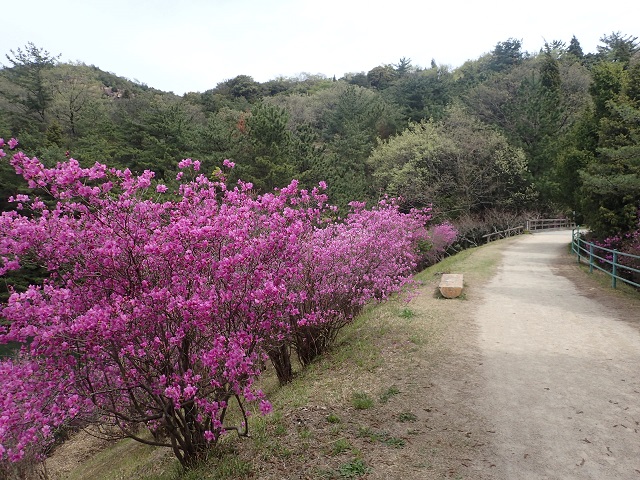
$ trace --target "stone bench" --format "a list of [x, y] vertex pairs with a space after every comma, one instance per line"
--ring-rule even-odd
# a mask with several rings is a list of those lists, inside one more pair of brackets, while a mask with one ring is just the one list
[[446, 298], [454, 298], [458, 297], [461, 293], [463, 288], [463, 274], [443, 274], [439, 285], [439, 289], [442, 295]]

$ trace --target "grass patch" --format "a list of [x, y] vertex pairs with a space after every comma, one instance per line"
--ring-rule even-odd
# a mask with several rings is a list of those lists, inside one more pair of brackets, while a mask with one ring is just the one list
[[377, 432], [373, 430], [369, 427], [359, 427], [357, 434], [358, 437], [362, 438], [366, 438], [372, 442], [379, 442], [385, 445], [396, 448], [401, 448], [405, 446], [406, 442], [404, 439], [392, 436], [387, 432], [383, 431]]
[[407, 442], [403, 439], [397, 437], [389, 436], [379, 440], [383, 443], [388, 446], [396, 448], [401, 448], [405, 446]]
[[352, 400], [351, 402], [353, 407], [358, 410], [364, 410], [373, 407], [374, 403], [373, 399], [365, 392], [355, 392], [352, 396]]
[[245, 478], [252, 473], [252, 467], [250, 463], [234, 456], [224, 456], [214, 463], [209, 463], [184, 473], [179, 480], [223, 480], [241, 478]]
[[417, 420], [417, 416], [414, 414], [410, 412], [403, 412], [399, 414], [398, 413], [397, 420], [401, 422], [414, 422]]
[[[632, 300], [636, 300], [640, 299], [640, 294], [639, 290], [619, 279], [617, 280], [615, 290], [612, 286], [612, 278], [610, 274], [602, 271], [594, 267], [590, 273], [589, 268], [588, 259], [582, 258], [580, 264], [576, 263], [583, 273], [587, 274], [587, 278], [589, 278], [600, 287], [609, 291], [628, 298]], [[574, 259], [576, 258], [574, 254]]]
[[182, 472], [178, 462], [171, 457], [166, 459], [166, 464], [160, 466], [156, 448], [128, 439], [122, 439], [107, 449], [99, 451], [94, 454], [66, 477], [69, 480], [82, 480], [89, 478], [96, 480], [110, 480], [114, 478], [139, 478], [148, 472], [156, 471], [158, 475], [171, 475], [163, 478], [174, 478]]
[[341, 420], [339, 416], [334, 413], [330, 413], [326, 418], [327, 422], [331, 424], [337, 424], [341, 423]]
[[386, 403], [390, 400], [389, 399], [396, 395], [400, 394], [400, 390], [394, 385], [390, 387], [384, 392], [380, 395], [380, 402], [382, 403]]
[[330, 454], [334, 456], [341, 454], [350, 450], [351, 446], [350, 442], [344, 438], [342, 438], [335, 441], [331, 446], [330, 450]]
[[355, 478], [359, 477], [368, 473], [369, 469], [364, 463], [362, 459], [355, 459], [351, 461], [340, 466], [338, 472], [342, 478]]
[[402, 309], [399, 315], [401, 318], [410, 319], [414, 317], [416, 315], [415, 314], [412, 310], [408, 308], [403, 308], [405, 309]]

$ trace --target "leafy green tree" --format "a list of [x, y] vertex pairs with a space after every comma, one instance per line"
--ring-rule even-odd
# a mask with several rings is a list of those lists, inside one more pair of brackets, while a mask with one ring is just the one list
[[574, 56], [579, 59], [583, 59], [584, 58], [584, 54], [579, 41], [578, 40], [574, 35], [571, 40], [568, 47], [567, 52], [568, 53]]
[[403, 57], [399, 60], [398, 64], [394, 65], [396, 73], [398, 77], [402, 77], [412, 72], [413, 68], [411, 64], [411, 59], [409, 58]]
[[81, 126], [90, 127], [88, 123], [83, 121], [83, 117], [92, 103], [99, 102], [104, 94], [103, 87], [96, 78], [92, 69], [84, 65], [60, 64], [49, 72], [49, 80], [53, 88], [53, 98], [51, 104], [51, 112], [70, 137], [74, 139], [79, 138]]
[[495, 72], [501, 72], [517, 65], [521, 63], [525, 56], [521, 50], [522, 46], [522, 41], [514, 38], [509, 38], [508, 40], [497, 43], [494, 49], [491, 53], [491, 60], [489, 66], [490, 69]]
[[44, 126], [48, 109], [53, 99], [52, 88], [46, 78], [46, 73], [58, 63], [59, 55], [54, 55], [30, 42], [23, 48], [12, 50], [5, 56], [10, 65], [2, 69], [2, 74], [16, 89], [0, 90], [0, 94], [9, 99], [13, 104], [21, 107], [23, 114], [36, 120]]
[[323, 135], [327, 145], [327, 154], [319, 165], [320, 171], [317, 175], [324, 174], [324, 180], [328, 182], [331, 200], [343, 209], [350, 200], [368, 200], [371, 196], [368, 179], [368, 171], [365, 162], [374, 145], [379, 132], [379, 124], [384, 121], [385, 106], [381, 99], [372, 92], [350, 85], [339, 89], [335, 104], [332, 108], [326, 110], [323, 116]]
[[609, 35], [605, 35], [599, 39], [604, 45], [597, 45], [598, 55], [603, 61], [621, 63], [624, 65], [628, 64], [634, 54], [640, 50], [640, 48], [637, 37], [629, 35], [624, 35], [620, 32], [613, 32]]
[[450, 71], [445, 67], [436, 67], [406, 74], [401, 77], [389, 88], [384, 93], [385, 98], [401, 107], [404, 115], [409, 121], [418, 122], [423, 119], [440, 119], [444, 114], [446, 108], [452, 100], [453, 77]]
[[595, 115], [596, 121], [610, 114], [610, 102], [618, 97], [623, 87], [624, 79], [624, 67], [621, 63], [609, 62], [600, 62], [592, 68], [592, 83], [590, 88], [590, 92], [595, 106]]
[[342, 80], [348, 82], [349, 84], [367, 88], [372, 87], [366, 73], [364, 72], [358, 72], [356, 73], [350, 73], [345, 75]]
[[529, 158], [529, 168], [533, 176], [538, 179], [539, 184], [545, 183], [555, 160], [558, 145], [557, 140], [562, 128], [562, 83], [557, 53], [546, 43], [544, 52], [539, 55], [539, 65], [537, 71], [533, 70], [530, 76], [525, 78], [521, 84], [515, 100], [510, 107], [509, 115], [518, 144], [525, 150]]
[[235, 98], [245, 98], [250, 104], [260, 99], [262, 95], [262, 86], [250, 76], [246, 75], [238, 75], [232, 79], [228, 80], [222, 84], [224, 89], [228, 89], [228, 94]]
[[197, 123], [204, 122], [204, 118], [197, 118], [198, 114], [191, 105], [172, 95], [158, 95], [153, 92], [146, 92], [127, 99], [118, 99], [113, 113], [116, 126], [115, 138], [118, 144], [115, 160], [117, 164], [139, 173], [145, 170], [153, 170], [161, 178], [172, 172], [180, 159], [191, 156], [195, 148], [194, 141], [195, 127]]
[[375, 67], [367, 73], [367, 79], [370, 85], [375, 88], [379, 90], [383, 90], [388, 87], [392, 84], [396, 77], [396, 70], [390, 65], [384, 65]]
[[[618, 82], [612, 82], [614, 91], [621, 87], [618, 96], [604, 95], [602, 82], [593, 91], [594, 95], [613, 97], [608, 100], [598, 123], [598, 147], [595, 154], [581, 172], [581, 197], [583, 201], [582, 209], [586, 220], [595, 235], [600, 238], [630, 232], [637, 228], [637, 213], [640, 208], [640, 99], [637, 93], [640, 88], [640, 62], [631, 63], [628, 71], [622, 71]], [[619, 63], [610, 63], [598, 66], [607, 73], [620, 72], [617, 68], [613, 69]]]
[[483, 124], [459, 107], [452, 107], [441, 122], [429, 122], [413, 123], [401, 134], [379, 144], [367, 161], [373, 171], [374, 187], [387, 193], [401, 196], [409, 207], [422, 207], [431, 204], [440, 212], [445, 212], [449, 217], [470, 213], [479, 213], [494, 207], [508, 208], [516, 211], [527, 207], [536, 196], [528, 180], [526, 157], [521, 150], [510, 145], [506, 138]]
[[247, 181], [251, 181], [257, 190], [263, 192], [269, 191], [276, 187], [285, 187], [297, 174], [292, 155], [292, 135], [288, 128], [288, 117], [286, 112], [279, 107], [262, 102], [254, 106], [246, 122], [246, 134], [243, 152], [239, 152], [232, 158], [237, 162], [233, 175]]
[[568, 55], [560, 42], [554, 42], [546, 46], [538, 55], [527, 58], [511, 69], [491, 76], [464, 95], [464, 102], [474, 114], [487, 123], [501, 129], [512, 144], [523, 149], [526, 153], [530, 172], [540, 193], [538, 208], [557, 208], [556, 201], [568, 198], [559, 191], [561, 182], [558, 177], [561, 165], [567, 159], [561, 159], [570, 149], [583, 147], [573, 145], [569, 136], [573, 127], [583, 116], [591, 101], [589, 93], [591, 77], [589, 72], [574, 55]]

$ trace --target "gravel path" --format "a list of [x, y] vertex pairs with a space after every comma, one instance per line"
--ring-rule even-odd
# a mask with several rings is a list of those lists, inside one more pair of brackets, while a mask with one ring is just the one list
[[527, 235], [506, 247], [502, 263], [497, 274], [484, 288], [483, 299], [475, 317], [479, 330], [479, 343], [482, 360], [478, 373], [482, 380], [474, 403], [487, 421], [490, 436], [491, 462], [487, 475], [501, 479], [640, 479], [640, 329], [640, 312], [636, 307], [617, 309], [614, 301], [602, 302], [589, 292], [561, 274], [558, 258], [565, 257], [571, 232], [561, 231]]

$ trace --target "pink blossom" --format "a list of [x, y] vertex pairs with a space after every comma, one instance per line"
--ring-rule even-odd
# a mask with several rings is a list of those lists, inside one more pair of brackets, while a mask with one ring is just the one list
[[[9, 325], [0, 329], [0, 342], [17, 341], [25, 345], [17, 359], [0, 361], [0, 459], [19, 460], [26, 448], [40, 448], [51, 441], [51, 432], [69, 419], [102, 417], [130, 435], [142, 428], [154, 430], [170, 421], [176, 445], [207, 445], [225, 433], [223, 422], [230, 397], [243, 402], [256, 402], [264, 414], [272, 408], [254, 383], [262, 371], [262, 361], [273, 348], [287, 343], [306, 363], [329, 346], [335, 335], [367, 302], [385, 299], [411, 285], [411, 274], [420, 257], [417, 244], [429, 239], [424, 212], [402, 213], [392, 199], [367, 210], [357, 202], [343, 221], [331, 221], [326, 196], [317, 189], [301, 191], [297, 182], [258, 197], [250, 183], [240, 182], [233, 189], [202, 175], [180, 184], [176, 195], [157, 201], [152, 193], [152, 171], [136, 176], [129, 170], [110, 169], [100, 163], [85, 169], [73, 158], [50, 168], [18, 151], [11, 160], [12, 167], [34, 187], [46, 189], [53, 200], [47, 204], [34, 198], [26, 212], [12, 211], [0, 214], [0, 273], [16, 270], [25, 259], [44, 266], [50, 275], [42, 284], [12, 294], [0, 312]], [[178, 427], [187, 408], [198, 428]], [[197, 162], [186, 158], [181, 168], [198, 167]], [[28, 208], [29, 196], [16, 196]]]

